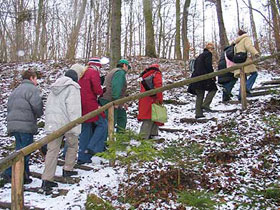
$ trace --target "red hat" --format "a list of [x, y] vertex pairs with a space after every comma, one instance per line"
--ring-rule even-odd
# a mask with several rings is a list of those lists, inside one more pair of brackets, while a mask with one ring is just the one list
[[102, 66], [100, 60], [100, 58], [98, 57], [93, 57], [89, 59], [88, 63], [89, 67], [90, 65], [94, 65], [100, 67]]
[[153, 64], [148, 67], [150, 68], [158, 68], [158, 70], [160, 66], [158, 65], [160, 64]]

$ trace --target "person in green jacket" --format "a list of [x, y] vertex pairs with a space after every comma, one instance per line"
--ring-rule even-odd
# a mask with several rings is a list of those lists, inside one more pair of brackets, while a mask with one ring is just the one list
[[[126, 74], [127, 70], [131, 69], [131, 66], [130, 66], [128, 61], [124, 59], [120, 59], [122, 60], [119, 60], [117, 66], [113, 69], [106, 75], [104, 83], [106, 90], [103, 95], [99, 100], [99, 101], [102, 106], [110, 102], [121, 98], [126, 97], [126, 91], [127, 87]], [[124, 105], [119, 105], [115, 106], [114, 113], [114, 123], [117, 127], [117, 132], [121, 132], [122, 131], [126, 128], [127, 118], [126, 112], [127, 108], [127, 104], [122, 104]], [[108, 111], [106, 111], [106, 115], [108, 119]]]

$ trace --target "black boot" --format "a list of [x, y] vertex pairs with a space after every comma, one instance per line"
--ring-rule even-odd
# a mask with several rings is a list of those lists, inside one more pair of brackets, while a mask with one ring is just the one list
[[76, 171], [68, 171], [63, 169], [63, 177], [70, 177], [74, 175], [78, 175], [78, 172]]
[[24, 180], [24, 184], [28, 184], [32, 183], [33, 180], [29, 177], [25, 177]]
[[231, 100], [231, 96], [228, 94], [224, 92], [223, 91], [222, 102], [226, 102]]
[[44, 190], [50, 190], [54, 187], [58, 187], [58, 184], [54, 182], [46, 180], [43, 180], [41, 188]]

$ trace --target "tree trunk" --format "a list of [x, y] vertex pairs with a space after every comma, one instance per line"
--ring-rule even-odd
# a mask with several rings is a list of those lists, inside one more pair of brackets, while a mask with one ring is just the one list
[[133, 1], [131, 1], [130, 4], [130, 11], [129, 26], [129, 56], [132, 56], [133, 42], [133, 32], [134, 34], [133, 27], [134, 18], [133, 7]]
[[111, 58], [110, 67], [113, 68], [115, 67], [118, 61], [121, 57], [121, 5], [122, 1], [120, 0], [113, 0], [112, 3], [112, 9], [111, 28], [111, 38], [110, 42], [111, 50]]
[[224, 24], [223, 16], [222, 11], [222, 9], [221, 0], [216, 0], [216, 8], [218, 20], [219, 33], [220, 41], [220, 51], [223, 51], [224, 47], [228, 45], [229, 44], [226, 31]]
[[145, 22], [145, 41], [146, 39], [145, 46], [145, 55], [149, 57], [156, 57], [155, 43], [154, 34], [153, 22], [152, 17], [152, 0], [143, 0], [143, 10]]
[[252, 7], [251, 0], [248, 0], [249, 7], [250, 19], [252, 30], [253, 37], [254, 43], [254, 45], [257, 51], [260, 52], [260, 48], [259, 46], [257, 34], [255, 22], [254, 20]]
[[202, 17], [203, 15], [202, 20], [203, 28], [203, 32], [202, 37], [203, 35], [202, 40], [202, 48], [204, 48], [205, 42], [205, 1], [203, 1], [202, 4], [202, 15], [203, 13]]
[[279, 0], [276, 0], [278, 11], [279, 14], [280, 12], [280, 4]]
[[111, 25], [112, 20], [111, 22], [112, 15], [111, 12], [112, 5], [111, 1], [113, 0], [109, 0], [108, 6], [108, 10], [107, 17], [108, 17], [107, 22], [107, 27], [106, 31], [107, 29], [106, 35], [107, 33], [106, 40], [106, 50], [105, 54], [106, 56], [110, 56], [110, 41], [111, 31], [110, 33]]
[[183, 50], [183, 57], [184, 61], [188, 60], [189, 58], [189, 54], [190, 46], [189, 41], [187, 36], [188, 34], [188, 16], [189, 8], [191, 0], [185, 0], [183, 12], [182, 29], [182, 34]]
[[90, 0], [90, 10], [88, 27], [87, 36], [86, 49], [85, 56], [86, 60], [88, 60], [90, 56], [91, 46], [92, 48], [91, 44], [92, 45], [91, 39], [92, 29], [92, 21], [93, 5], [93, 0]]
[[17, 2], [15, 6], [16, 20], [16, 41], [15, 39], [16, 45], [16, 52], [12, 53], [15, 55], [13, 56], [15, 60], [19, 61], [23, 60], [24, 56], [25, 55], [21, 56], [19, 52], [22, 51], [25, 53], [24, 48], [24, 27], [24, 23], [25, 19], [24, 14], [24, 0], [17, 0]]
[[[274, 26], [273, 31], [275, 39], [275, 43], [277, 52], [280, 52], [280, 36], [279, 31], [280, 33], [279, 28], [279, 18], [278, 18], [279, 16], [278, 11], [277, 9], [275, 0], [270, 0], [271, 6], [271, 11], [273, 24]], [[280, 64], [280, 58], [278, 55], [277, 59], [277, 63]]]
[[42, 13], [42, 29], [40, 41], [39, 52], [39, 59], [42, 59], [43, 60], [47, 58], [46, 55], [47, 57], [47, 44], [48, 40], [47, 29], [46, 23], [47, 25], [46, 14], [44, 10]]
[[1, 40], [0, 45], [0, 62], [7, 62], [8, 60], [8, 54], [7, 50], [8, 48], [5, 37], [4, 33], [0, 28], [0, 42]]
[[66, 55], [66, 58], [72, 60], [75, 58], [76, 51], [78, 39], [79, 33], [81, 26], [83, 18], [84, 17], [87, 0], [83, 0], [82, 3], [81, 9], [80, 9], [77, 22], [75, 23], [68, 40], [68, 47]]
[[180, 0], [176, 0], [176, 27], [175, 44], [175, 53], [176, 59], [177, 59], [181, 60], [182, 58], [181, 50], [181, 46], [180, 39], [181, 41], [180, 30], [180, 24], [181, 26], [180, 21]]
[[44, 0], [39, 0], [38, 7], [38, 12], [36, 24], [36, 30], [35, 28], [36, 34], [36, 36], [33, 49], [33, 53], [32, 58], [34, 59], [38, 59], [39, 55], [38, 57], [38, 48], [40, 33], [41, 24], [42, 20], [43, 8], [44, 4]]
[[237, 24], [239, 30], [240, 28], [240, 19], [239, 6], [238, 0], [236, 0], [237, 16]]
[[[272, 40], [273, 39], [272, 35], [272, 31], [270, 27], [267, 27], [268, 41], [269, 39], [268, 43], [269, 49], [269, 53], [272, 54], [275, 52], [274, 44], [269, 40]], [[271, 25], [272, 20], [270, 0], [267, 0], [268, 6], [268, 15], [269, 25]]]
[[159, 0], [158, 13], [159, 28], [158, 41], [157, 53], [158, 57], [164, 56], [163, 55], [162, 53], [161, 55], [161, 49], [163, 34], [163, 25], [161, 11], [162, 6], [162, 2], [163, 1]]

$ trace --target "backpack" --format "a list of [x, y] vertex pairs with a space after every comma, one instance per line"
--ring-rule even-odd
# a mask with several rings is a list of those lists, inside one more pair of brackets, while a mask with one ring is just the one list
[[243, 52], [235, 53], [235, 43], [232, 44], [226, 47], [224, 51], [225, 51], [226, 57], [231, 61], [235, 63], [242, 63], [246, 61], [247, 57], [247, 52]]
[[155, 76], [155, 73], [151, 75], [142, 79], [141, 83], [145, 89], [147, 91], [153, 89], [154, 89], [154, 84], [153, 80]]
[[195, 69], [195, 63], [196, 59], [190, 59], [189, 62], [189, 69], [191, 73], [193, 73]]
[[234, 54], [235, 43], [234, 43], [230, 45], [225, 48], [224, 51], [226, 55], [226, 56], [229, 60], [233, 62], [234, 58], [234, 56], [235, 52]]

